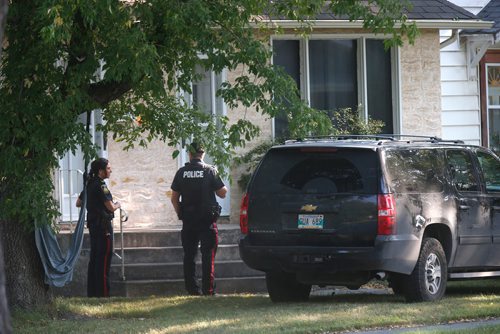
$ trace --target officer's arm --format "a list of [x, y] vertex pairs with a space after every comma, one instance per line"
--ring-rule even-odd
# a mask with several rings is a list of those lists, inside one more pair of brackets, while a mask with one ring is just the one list
[[175, 210], [178, 217], [180, 217], [180, 193], [176, 191], [172, 190], [171, 201], [172, 204]]
[[114, 203], [110, 200], [105, 202], [104, 203], [104, 204], [106, 208], [109, 212], [113, 212], [122, 206], [120, 204], [119, 202]]
[[227, 193], [227, 191], [228, 191], [226, 186], [224, 186], [219, 189], [215, 191], [216, 195], [221, 198], [225, 198], [225, 197]]

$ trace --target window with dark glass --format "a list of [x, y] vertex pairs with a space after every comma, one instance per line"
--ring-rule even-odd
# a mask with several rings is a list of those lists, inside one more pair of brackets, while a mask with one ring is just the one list
[[383, 40], [366, 39], [366, 52], [367, 92], [368, 116], [372, 119], [380, 120], [385, 123], [381, 133], [394, 133], [392, 97], [392, 87], [391, 60], [390, 51], [385, 49]]
[[341, 108], [349, 107], [356, 111], [358, 103], [358, 97], [357, 92], [358, 88], [357, 77], [357, 40], [309, 40], [310, 100], [311, 107], [322, 110], [335, 110]]
[[482, 170], [484, 182], [485, 182], [485, 187], [487, 192], [500, 192], [500, 162], [496, 157], [491, 154], [486, 152], [478, 151], [477, 156]]
[[434, 193], [443, 191], [443, 185], [445, 181], [443, 172], [444, 172], [443, 160], [442, 156], [437, 150], [425, 149], [409, 149], [405, 150], [390, 150], [386, 151], [386, 167], [390, 186], [395, 193]]
[[[385, 50], [383, 40], [357, 38], [348, 39], [273, 40], [273, 64], [285, 70], [295, 81], [298, 87], [302, 90], [301, 94], [313, 108], [331, 111], [343, 108], [350, 108], [356, 111], [361, 104], [366, 115], [372, 119], [383, 121], [385, 125], [382, 131], [386, 133], [394, 133], [393, 104], [392, 63], [391, 50]], [[279, 137], [287, 133], [286, 117], [279, 115], [275, 118], [275, 136]]]
[[339, 150], [335, 152], [304, 152], [299, 149], [271, 151], [265, 158], [260, 166], [253, 182], [254, 190], [260, 193], [281, 193], [286, 192], [293, 193], [316, 194], [359, 193], [377, 193], [377, 154], [370, 150]]
[[[282, 69], [297, 83], [297, 87], [301, 87], [300, 76], [300, 40], [275, 40], [273, 43], [273, 50], [274, 54], [273, 59], [273, 65]], [[275, 138], [284, 138], [288, 137], [288, 122], [285, 111], [282, 111], [275, 116]]]
[[447, 151], [447, 160], [453, 183], [458, 191], [468, 192], [469, 191], [478, 191], [478, 182], [475, 175], [473, 167], [472, 160], [468, 152], [464, 151], [455, 150]]

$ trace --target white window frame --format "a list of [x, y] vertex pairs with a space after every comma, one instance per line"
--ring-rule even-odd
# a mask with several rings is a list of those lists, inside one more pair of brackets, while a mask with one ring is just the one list
[[[78, 221], [79, 210], [76, 206], [76, 201], [82, 189], [77, 188], [79, 183], [76, 184], [72, 181], [76, 178], [82, 180], [84, 171], [77, 168], [78, 165], [82, 165], [84, 157], [80, 150], [74, 153], [68, 151], [63, 157], [59, 159], [59, 167], [56, 171], [55, 176], [55, 193], [59, 206], [60, 217], [59, 220], [60, 223], [72, 223]], [[92, 139], [92, 143], [97, 144], [100, 148], [97, 154], [101, 157], [107, 158], [108, 153], [104, 145], [105, 140], [103, 133], [97, 130], [97, 125], [102, 123], [102, 110], [98, 109], [91, 112], [91, 120], [89, 126], [89, 132]], [[80, 122], [86, 122], [87, 113], [82, 113]], [[65, 160], [67, 163], [67, 168], [64, 168]], [[64, 191], [67, 185], [68, 192]]]
[[488, 71], [489, 67], [499, 67], [500, 69], [500, 63], [495, 63], [491, 62], [493, 63], [486, 63], [485, 66], [485, 79], [486, 97], [485, 95], [486, 103], [486, 125], [487, 133], [488, 147], [492, 147], [491, 139], [490, 118], [490, 109], [500, 109], [500, 102], [499, 100], [499, 104], [490, 104], [489, 96], [489, 92], [490, 88], [488, 82]]
[[[206, 71], [210, 73], [211, 107], [212, 111], [212, 117], [219, 115], [223, 116], [227, 116], [227, 108], [226, 103], [222, 102], [220, 113], [217, 113], [217, 108], [218, 106], [217, 101], [218, 97], [216, 96], [217, 90], [217, 81], [216, 79], [217, 73], [212, 70]], [[216, 197], [217, 201], [222, 206], [221, 216], [229, 216], [230, 212], [230, 187], [228, 187], [228, 192], [225, 198], [223, 199]], [[187, 151], [184, 145], [180, 145], [179, 149], [180, 153], [178, 157], [178, 167], [180, 168], [186, 164], [189, 160], [189, 156]], [[183, 90], [178, 93], [184, 99], [190, 108], [193, 104], [193, 93], [190, 94]], [[227, 81], [227, 70], [224, 68], [220, 74], [221, 78], [220, 81], [222, 83]], [[228, 179], [223, 179], [223, 181], [226, 185], [230, 184]], [[202, 59], [207, 58], [204, 56], [198, 56]], [[191, 82], [191, 92], [193, 87]], [[201, 126], [207, 125], [202, 123]]]
[[[371, 34], [320, 34], [312, 35], [307, 38], [303, 38], [296, 35], [287, 34], [271, 36], [270, 42], [271, 48], [274, 40], [299, 40], [300, 49], [299, 53], [300, 59], [300, 91], [301, 97], [310, 107], [310, 88], [309, 49], [308, 44], [310, 40], [357, 40], [358, 50], [357, 54], [358, 84], [358, 103], [361, 107], [361, 115], [366, 121], [369, 113], [367, 102], [367, 96], [366, 51], [366, 39], [385, 39], [379, 35]], [[392, 98], [393, 126], [395, 134], [400, 134], [402, 130], [401, 126], [402, 122], [401, 107], [402, 109], [400, 82], [401, 84], [400, 61], [400, 47], [393, 47], [391, 51], [391, 78], [392, 90], [391, 94]], [[272, 126], [272, 133], [274, 139], [275, 137], [275, 120], [273, 117]], [[271, 63], [273, 63], [273, 57], [271, 57]]]

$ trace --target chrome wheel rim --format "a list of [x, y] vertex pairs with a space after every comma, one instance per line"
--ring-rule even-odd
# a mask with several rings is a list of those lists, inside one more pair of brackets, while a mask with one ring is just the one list
[[427, 258], [425, 266], [425, 273], [426, 277], [425, 282], [427, 291], [433, 295], [438, 292], [441, 285], [442, 274], [441, 265], [440, 261], [437, 255], [431, 252]]

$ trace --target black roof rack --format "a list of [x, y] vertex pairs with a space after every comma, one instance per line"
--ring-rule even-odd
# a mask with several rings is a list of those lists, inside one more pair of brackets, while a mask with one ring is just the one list
[[[333, 140], [361, 139], [374, 140], [380, 140], [379, 145], [386, 141], [392, 142], [396, 141], [415, 142], [447, 143], [464, 144], [464, 141], [460, 140], [445, 140], [441, 138], [434, 136], [411, 135], [397, 134], [370, 134], [366, 135], [335, 135], [313, 136], [301, 138], [290, 140], [285, 141], [285, 144], [289, 144], [294, 143], [311, 141], [328, 140], [328, 139]], [[411, 138], [409, 139], [403, 139], [405, 138]]]

